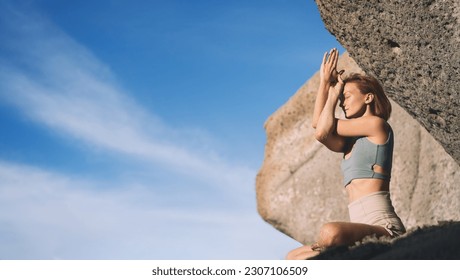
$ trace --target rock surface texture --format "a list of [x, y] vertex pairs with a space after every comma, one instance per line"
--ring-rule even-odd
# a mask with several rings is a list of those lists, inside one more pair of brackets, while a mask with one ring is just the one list
[[[342, 175], [340, 169], [341, 154], [333, 153], [315, 140], [311, 120], [317, 89], [319, 85], [318, 72], [297, 91], [290, 100], [269, 117], [265, 124], [267, 139], [265, 150], [265, 158], [256, 180], [256, 187], [258, 210], [261, 216], [276, 228], [302, 243], [309, 243], [315, 240], [321, 224], [331, 221], [348, 221], [347, 197], [342, 182]], [[395, 133], [395, 143], [391, 187], [392, 199], [396, 210], [408, 229], [424, 225], [436, 225], [439, 221], [460, 220], [460, 168], [458, 164], [428, 132], [396, 103], [392, 102], [393, 112], [389, 121]], [[346, 70], [345, 74], [362, 71], [346, 52], [340, 59], [338, 67]], [[448, 108], [442, 108], [443, 112], [455, 113]]]
[[419, 0], [397, 1], [363, 0], [354, 1], [336, 0], [315, 0], [326, 27], [336, 38], [363, 70], [379, 78], [389, 96], [419, 122], [442, 146], [454, 159], [460, 165], [460, 112], [459, 108], [460, 74], [460, 0]]

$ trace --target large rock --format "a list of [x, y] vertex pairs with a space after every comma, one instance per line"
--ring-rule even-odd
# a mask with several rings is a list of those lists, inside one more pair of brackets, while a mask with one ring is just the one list
[[[315, 241], [320, 225], [325, 222], [339, 220], [348, 221], [347, 198], [342, 183], [342, 175], [340, 169], [341, 154], [333, 153], [315, 140], [311, 121], [316, 93], [319, 83], [318, 72], [294, 94], [290, 100], [269, 117], [265, 124], [267, 139], [265, 150], [265, 158], [256, 180], [258, 211], [262, 217], [276, 228], [302, 243]], [[397, 212], [407, 227], [411, 228], [422, 225], [433, 225], [442, 220], [460, 220], [460, 214], [460, 167], [444, 150], [440, 144], [415, 120], [400, 107], [392, 101], [393, 112], [389, 121], [395, 132], [394, 162], [391, 185], [392, 199]], [[346, 73], [363, 72], [346, 52], [339, 60], [339, 69], [346, 69]]]
[[459, 116], [460, 68], [460, 0], [418, 0], [396, 1], [364, 0], [351, 1], [341, 0], [315, 0], [326, 27], [337, 39], [364, 71], [380, 78], [389, 96], [425, 127], [428, 131], [460, 165], [460, 120]]

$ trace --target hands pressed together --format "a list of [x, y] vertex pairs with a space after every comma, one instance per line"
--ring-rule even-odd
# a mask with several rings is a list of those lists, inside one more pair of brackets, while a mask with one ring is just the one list
[[326, 84], [332, 87], [332, 92], [338, 95], [341, 94], [344, 86], [344, 83], [341, 75], [345, 70], [337, 71], [337, 66], [339, 55], [338, 50], [334, 48], [331, 51], [324, 54], [320, 69], [320, 77], [321, 83]]
[[331, 51], [324, 54], [320, 69], [320, 83], [316, 97], [312, 123], [312, 127], [315, 128], [319, 138], [326, 138], [331, 135], [335, 127], [334, 122], [335, 119], [334, 114], [337, 103], [340, 99], [344, 88], [344, 83], [341, 77], [342, 71], [338, 72], [337, 69], [339, 54], [338, 50], [334, 48]]

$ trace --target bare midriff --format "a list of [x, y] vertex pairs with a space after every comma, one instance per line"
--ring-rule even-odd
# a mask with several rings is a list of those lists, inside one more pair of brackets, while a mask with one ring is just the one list
[[387, 180], [371, 178], [365, 178], [363, 179], [353, 179], [346, 187], [350, 203], [358, 199], [375, 192], [384, 191], [389, 191], [389, 181]]

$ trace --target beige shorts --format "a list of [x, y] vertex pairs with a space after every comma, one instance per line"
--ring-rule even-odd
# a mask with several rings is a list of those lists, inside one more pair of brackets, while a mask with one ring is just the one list
[[382, 226], [387, 230], [392, 237], [395, 237], [404, 234], [406, 230], [401, 220], [396, 214], [390, 198], [390, 193], [386, 191], [381, 191], [370, 194], [350, 203], [348, 206], [350, 219], [350, 222]]

